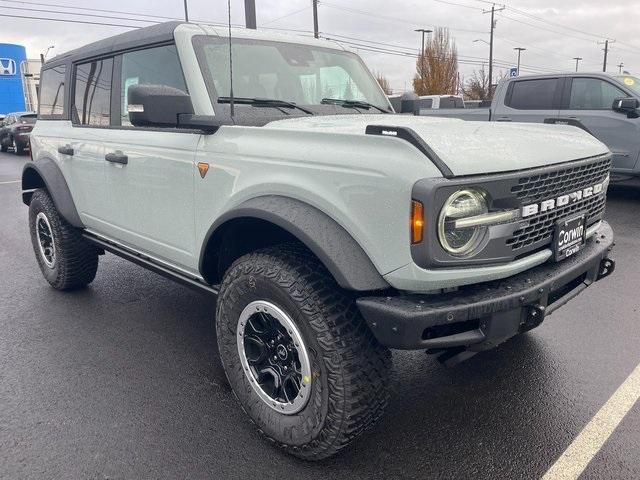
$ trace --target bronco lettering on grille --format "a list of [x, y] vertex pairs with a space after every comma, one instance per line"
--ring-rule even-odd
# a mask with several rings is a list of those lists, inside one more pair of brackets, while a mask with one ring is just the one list
[[609, 181], [609, 176], [603, 182], [584, 188], [584, 189], [560, 196], [556, 198], [545, 200], [539, 203], [530, 204], [522, 207], [521, 213], [522, 219], [539, 213], [543, 213], [564, 206], [575, 203], [581, 200], [601, 194], [606, 191]]

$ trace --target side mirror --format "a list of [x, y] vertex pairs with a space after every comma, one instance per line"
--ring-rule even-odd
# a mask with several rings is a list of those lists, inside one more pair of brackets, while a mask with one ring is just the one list
[[142, 127], [170, 127], [177, 128], [180, 124], [180, 115], [193, 115], [194, 111], [190, 97], [186, 92], [172, 87], [160, 85], [135, 85], [128, 88], [127, 111], [132, 125]]
[[622, 98], [618, 98], [614, 100], [612, 107], [613, 110], [619, 113], [626, 114], [630, 118], [636, 118], [640, 117], [638, 110], [640, 106], [640, 102], [636, 98], [628, 97], [624, 97]]

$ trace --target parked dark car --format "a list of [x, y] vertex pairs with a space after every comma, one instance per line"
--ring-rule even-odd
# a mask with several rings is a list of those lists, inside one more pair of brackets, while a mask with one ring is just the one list
[[0, 152], [7, 152], [9, 148], [13, 148], [14, 153], [17, 155], [23, 154], [24, 150], [29, 148], [29, 136], [36, 122], [37, 114], [33, 112], [18, 112], [9, 114], [4, 118], [0, 132]]

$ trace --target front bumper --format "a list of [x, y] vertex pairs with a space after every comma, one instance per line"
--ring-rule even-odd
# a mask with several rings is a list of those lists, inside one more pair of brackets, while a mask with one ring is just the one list
[[540, 324], [545, 317], [577, 295], [593, 283], [610, 274], [615, 269], [615, 262], [609, 258], [613, 243], [613, 231], [605, 221], [582, 251], [570, 258], [558, 263], [549, 262], [506, 279], [465, 287], [453, 292], [433, 295], [415, 294], [381, 297], [362, 297], [357, 300], [358, 307], [375, 336], [381, 344], [398, 349], [423, 349], [435, 351], [454, 351], [459, 354], [464, 351], [467, 356], [496, 346], [516, 334], [530, 329]]

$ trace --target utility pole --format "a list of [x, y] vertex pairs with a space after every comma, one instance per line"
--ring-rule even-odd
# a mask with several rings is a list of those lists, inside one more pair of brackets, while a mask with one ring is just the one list
[[188, 0], [184, 0], [184, 11], [185, 21], [187, 22], [189, 21], [188, 14], [188, 6], [187, 4]]
[[318, 16], [318, 0], [312, 0], [313, 6], [313, 12], [314, 32], [314, 36], [315, 38], [319, 38]]
[[624, 66], [624, 65], [621, 61], [621, 63], [617, 65], [619, 69], [619, 73], [622, 73], [622, 69]]
[[604, 44], [604, 55], [603, 68], [603, 72], [606, 72], [607, 68], [607, 62], [609, 47], [611, 43], [615, 43], [615, 40], [606, 39], [605, 42], [599, 42], [597, 43], [601, 45]]
[[517, 68], [518, 77], [520, 74], [520, 69], [521, 53], [527, 49], [522, 47], [517, 47], [513, 49], [517, 51], [518, 51]]
[[583, 58], [581, 57], [573, 57], [573, 58], [576, 62], [576, 64], [575, 71], [578, 72], [579, 61], [583, 60]]
[[489, 95], [489, 99], [492, 99], [493, 91], [493, 55], [494, 33], [495, 28], [496, 24], [495, 17], [495, 13], [503, 10], [507, 7], [503, 6], [497, 10], [493, 3], [491, 10], [483, 10], [483, 13], [491, 13], [490, 43], [489, 62], [489, 85], [488, 89]]
[[255, 29], [257, 28], [255, 0], [244, 0], [245, 8], [245, 22], [246, 28], [251, 29]]

